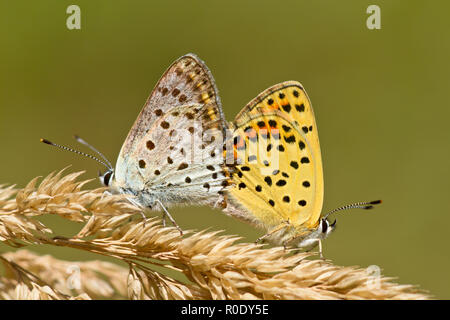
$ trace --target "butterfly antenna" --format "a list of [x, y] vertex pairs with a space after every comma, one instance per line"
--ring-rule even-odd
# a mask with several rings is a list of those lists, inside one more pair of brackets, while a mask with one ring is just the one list
[[76, 134], [72, 137], [74, 137], [76, 141], [86, 146], [96, 153], [108, 164], [110, 169], [112, 169], [112, 165], [110, 161], [99, 151], [94, 147], [88, 143], [83, 139], [77, 135]]
[[43, 143], [62, 149], [68, 151], [73, 152], [80, 155], [90, 158], [100, 163], [110, 170], [112, 169], [111, 166], [109, 166], [104, 162], [96, 157], [91, 155], [74, 149], [64, 146], [56, 144], [46, 139], [42, 139], [41, 137], [40, 141]]
[[361, 209], [367, 209], [365, 210], [371, 209], [375, 206], [374, 205], [382, 203], [382, 200], [377, 200], [373, 201], [365, 202], [360, 202], [342, 206], [335, 209], [331, 211], [324, 216], [324, 220], [325, 219], [330, 215], [335, 213], [339, 211], [350, 209], [360, 208]]

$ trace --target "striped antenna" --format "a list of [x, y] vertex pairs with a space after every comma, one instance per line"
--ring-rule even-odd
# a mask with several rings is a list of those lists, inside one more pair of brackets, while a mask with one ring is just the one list
[[63, 150], [72, 152], [86, 157], [94, 160], [105, 166], [108, 170], [112, 170], [112, 167], [107, 165], [104, 161], [101, 160], [96, 157], [91, 155], [74, 149], [64, 146], [54, 143], [46, 139], [41, 138], [40, 141], [43, 143], [59, 148]]
[[111, 163], [103, 154], [90, 144], [88, 143], [83, 139], [77, 135], [76, 134], [72, 137], [74, 137], [76, 141], [86, 146], [96, 153], [108, 164], [110, 169], [112, 169], [112, 167]]
[[361, 209], [371, 209], [375, 206], [374, 205], [382, 203], [382, 200], [374, 200], [376, 201], [364, 202], [360, 202], [342, 206], [335, 209], [331, 211], [324, 216], [324, 219], [327, 219], [327, 217], [339, 211], [350, 209], [360, 208]]

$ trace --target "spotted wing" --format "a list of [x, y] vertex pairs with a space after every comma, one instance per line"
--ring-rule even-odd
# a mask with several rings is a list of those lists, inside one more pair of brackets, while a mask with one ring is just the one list
[[219, 198], [218, 194], [223, 188], [226, 183], [226, 178], [221, 168], [222, 161], [222, 132], [215, 125], [215, 120], [211, 119], [210, 108], [206, 105], [193, 104], [184, 106], [174, 107], [155, 121], [149, 131], [135, 149], [132, 157], [136, 161], [132, 165], [137, 172], [138, 180], [142, 180], [143, 184], [139, 189], [144, 194], [149, 194], [168, 205], [182, 203], [212, 204]]
[[231, 202], [238, 207], [242, 208], [260, 224], [268, 229], [278, 226], [283, 222], [288, 221], [294, 225], [309, 228], [316, 226], [320, 216], [323, 200], [323, 176], [320, 149], [316, 123], [310, 100], [300, 83], [292, 81], [276, 85], [266, 90], [249, 103], [237, 116], [234, 122], [234, 158], [241, 162], [236, 168], [237, 170], [232, 176], [234, 187], [228, 192]]
[[[225, 130], [226, 124], [221, 107], [221, 103], [213, 77], [204, 63], [196, 55], [188, 54], [175, 61], [163, 75], [148, 99], [130, 131], [123, 145], [117, 160], [115, 178], [119, 186], [139, 192], [151, 186], [158, 186], [159, 181], [164, 177], [163, 171], [173, 169], [172, 167], [186, 162], [188, 160], [173, 154], [174, 150], [170, 150], [169, 133], [175, 131], [185, 131], [196, 122], [206, 130], [215, 130], [214, 135]], [[162, 160], [166, 160], [172, 153], [173, 163], [167, 163], [163, 165]], [[157, 169], [162, 173], [158, 176], [154, 174]], [[221, 160], [217, 158], [212, 161], [217, 164]], [[178, 185], [173, 182], [171, 187]], [[199, 110], [194, 114], [194, 109]], [[170, 190], [166, 193], [170, 195]], [[205, 163], [205, 167], [209, 165]]]

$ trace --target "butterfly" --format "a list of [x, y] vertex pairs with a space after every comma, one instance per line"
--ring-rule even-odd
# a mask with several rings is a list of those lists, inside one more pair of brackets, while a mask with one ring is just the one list
[[319, 244], [319, 252], [322, 257], [322, 240], [329, 236], [336, 227], [336, 220], [331, 224], [327, 218], [330, 214], [342, 209], [357, 208], [369, 209], [382, 201], [361, 202], [338, 208], [321, 218], [324, 193], [323, 168], [316, 121], [310, 100], [302, 85], [295, 81], [287, 81], [268, 88], [244, 107], [230, 126], [233, 131], [232, 147], [225, 151], [226, 160], [232, 158], [236, 164], [234, 172], [230, 172], [233, 187], [226, 190], [228, 205], [224, 212], [268, 231], [256, 241], [266, 239], [274, 243], [309, 250]]
[[[143, 207], [162, 209], [172, 222], [176, 225], [166, 208], [175, 204], [200, 204], [215, 205], [220, 197], [219, 193], [229, 182], [222, 169], [222, 139], [227, 126], [223, 113], [220, 100], [213, 76], [205, 64], [195, 54], [187, 54], [176, 60], [163, 75], [150, 95], [123, 143], [114, 169], [103, 155], [83, 140], [77, 137], [78, 141], [86, 145], [103, 157], [106, 162], [96, 159], [104, 164], [108, 169], [105, 173], [100, 175], [100, 180], [111, 192], [132, 195], [133, 202]], [[41, 141], [67, 149], [69, 148], [54, 144], [42, 138]]]

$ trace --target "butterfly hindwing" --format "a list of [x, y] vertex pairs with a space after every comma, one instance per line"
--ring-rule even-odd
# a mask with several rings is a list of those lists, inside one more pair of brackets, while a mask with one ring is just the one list
[[316, 124], [310, 101], [300, 83], [293, 81], [276, 85], [266, 90], [249, 103], [238, 115], [234, 122], [234, 147], [235, 157], [243, 163], [236, 167], [237, 171], [233, 175], [234, 186], [229, 192], [232, 201], [245, 208], [247, 212], [268, 229], [278, 226], [287, 221], [294, 225], [312, 229], [317, 225], [322, 207], [323, 197], [323, 178], [321, 156]]
[[150, 129], [143, 139], [144, 143], [140, 143], [135, 150], [133, 158], [137, 160], [137, 169], [139, 174], [145, 182], [144, 189], [155, 194], [160, 194], [159, 199], [169, 204], [173, 203], [197, 201], [207, 198], [211, 195], [220, 191], [225, 177], [221, 168], [222, 131], [215, 127], [215, 120], [208, 120], [210, 108], [206, 105], [193, 104], [191, 105], [175, 107], [155, 121]]

